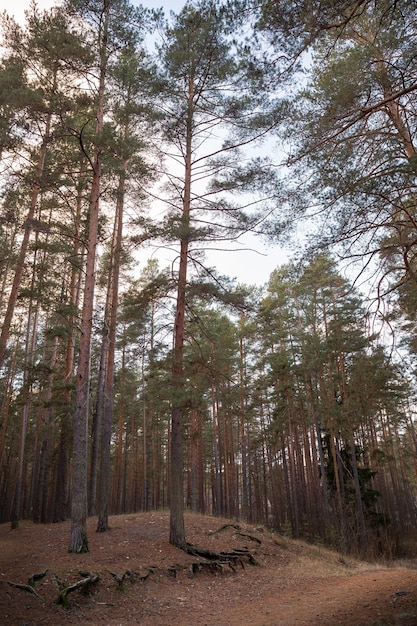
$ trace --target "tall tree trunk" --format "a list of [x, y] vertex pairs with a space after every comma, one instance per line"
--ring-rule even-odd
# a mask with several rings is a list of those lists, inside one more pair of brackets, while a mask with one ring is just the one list
[[79, 553], [88, 551], [88, 545], [86, 528], [87, 508], [87, 452], [90, 369], [91, 336], [92, 332], [95, 279], [96, 253], [98, 230], [99, 196], [101, 170], [100, 157], [97, 152], [94, 164], [94, 170], [89, 217], [89, 227], [86, 265], [79, 351], [75, 393], [75, 411], [73, 425], [72, 471], [71, 494], [71, 530], [69, 551]]
[[[75, 312], [78, 308], [81, 289], [81, 272], [77, 266], [73, 264], [68, 291], [68, 300], [70, 307], [70, 313], [67, 320], [68, 332], [65, 351], [64, 377], [65, 385], [63, 393], [65, 409], [61, 418], [60, 429], [60, 435], [58, 447], [58, 454], [55, 479], [53, 520], [56, 522], [65, 521], [68, 515], [69, 495], [69, 461], [71, 446], [71, 424], [72, 386], [74, 371], [75, 341]], [[78, 190], [73, 243], [73, 257], [77, 258], [80, 252], [79, 233], [81, 215], [82, 197], [81, 186]]]
[[356, 516], [358, 527], [359, 550], [362, 557], [366, 558], [368, 550], [368, 536], [365, 519], [364, 508], [358, 470], [354, 432], [354, 428], [352, 422], [353, 415], [350, 409], [350, 400], [347, 387], [345, 365], [344, 353], [339, 348], [337, 356], [337, 368], [340, 375], [340, 393], [343, 401], [343, 405], [349, 430], [347, 440], [347, 446], [351, 461], [355, 496], [356, 510]]
[[[277, 463], [273, 456], [271, 448], [271, 442], [268, 434], [272, 420], [267, 413], [268, 424], [266, 424], [265, 415], [265, 401], [263, 397], [260, 397], [259, 419], [261, 428], [262, 438], [261, 444], [263, 457], [266, 457], [267, 470], [268, 470], [265, 488], [269, 487], [268, 491], [269, 495], [268, 499], [270, 502], [270, 511], [268, 512], [267, 525], [273, 524], [274, 529], [279, 530], [281, 525], [280, 513], [282, 509], [282, 500], [279, 495], [280, 488], [278, 474], [276, 469]], [[254, 521], [254, 516], [253, 507], [251, 505], [249, 521]]]
[[194, 92], [193, 79], [190, 77], [189, 84], [185, 160], [184, 185], [181, 226], [180, 256], [179, 265], [173, 349], [172, 386], [173, 391], [171, 423], [171, 436], [170, 507], [170, 527], [169, 542], [173, 545], [182, 548], [186, 547], [184, 520], [184, 505], [183, 482], [184, 478], [183, 465], [183, 441], [184, 379], [183, 369], [185, 320], [187, 283], [187, 276], [191, 198], [192, 148], [193, 118], [193, 102]]
[[[11, 362], [8, 369], [7, 380], [4, 387], [4, 392], [0, 409], [1, 422], [0, 425], [0, 471], [4, 466], [4, 462], [6, 451], [6, 444], [10, 413], [10, 407], [14, 391], [14, 380], [16, 369], [17, 356], [19, 344], [19, 339], [16, 339], [14, 348], [12, 354]], [[0, 508], [2, 508], [2, 502], [0, 499]]]
[[[240, 410], [239, 431], [241, 458], [241, 513], [244, 520], [249, 520], [249, 466], [248, 460], [249, 452], [249, 439], [248, 435], [249, 429], [246, 418], [246, 397], [247, 397], [246, 382], [244, 342], [242, 335], [239, 338], [239, 406]], [[241, 316], [241, 326], [243, 329], [243, 316]]]
[[125, 352], [125, 348], [123, 348], [122, 357], [120, 383], [120, 395], [118, 424], [117, 433], [118, 433], [117, 440], [115, 466], [113, 485], [114, 497], [114, 508], [116, 513], [121, 513], [123, 509], [124, 493], [123, 482], [124, 484], [123, 452], [124, 440], [125, 406], [125, 386], [124, 382], [125, 368], [125, 363], [126, 357]]
[[191, 411], [190, 445], [189, 454], [189, 499], [192, 512], [204, 513], [205, 508], [204, 501], [203, 453], [202, 448], [202, 417], [200, 412], [193, 407]]
[[102, 425], [104, 392], [107, 351], [107, 336], [103, 335], [100, 354], [100, 360], [97, 385], [97, 396], [96, 403], [92, 416], [91, 439], [90, 461], [89, 482], [88, 507], [89, 516], [95, 515], [97, 511], [97, 489], [99, 465]]
[[[95, 150], [93, 165], [93, 175], [88, 218], [89, 222], [82, 312], [81, 317], [80, 341], [75, 389], [75, 409], [73, 425], [72, 473], [71, 490], [71, 524], [69, 552], [79, 553], [88, 552], [88, 543], [86, 526], [87, 512], [87, 480], [88, 464], [87, 457], [90, 369], [91, 341], [93, 318], [95, 283], [96, 260], [98, 237], [100, 187], [101, 179], [101, 149], [98, 145]], [[100, 51], [100, 69], [96, 132], [98, 138], [103, 130], [105, 82], [107, 67], [107, 45], [110, 9], [109, 4], [104, 2], [102, 36]]]
[[[20, 518], [22, 505], [22, 493], [25, 459], [26, 439], [29, 417], [29, 406], [31, 401], [29, 369], [33, 361], [34, 352], [38, 319], [38, 307], [33, 302], [31, 297], [28, 315], [26, 334], [23, 382], [23, 403], [21, 413], [21, 419], [19, 440], [18, 467], [15, 490], [15, 494], [11, 518], [11, 528], [17, 530]], [[31, 290], [33, 295], [35, 278], [36, 252], [33, 266]]]
[[19, 253], [16, 264], [14, 278], [2, 327], [0, 338], [0, 370], [2, 367], [6, 354], [7, 343], [9, 338], [11, 324], [18, 296], [26, 258], [36, 208], [41, 188], [46, 156], [50, 137], [52, 116], [49, 114], [46, 120], [45, 127], [44, 138], [40, 150], [39, 158], [36, 169], [35, 181], [33, 186], [29, 208], [24, 225], [24, 232]]
[[45, 405], [43, 410], [39, 411], [39, 417], [37, 421], [36, 428], [35, 439], [39, 439], [39, 443], [33, 446], [34, 452], [33, 457], [35, 461], [32, 466], [31, 508], [33, 511], [33, 521], [36, 522], [46, 523], [48, 516], [48, 505], [50, 458], [51, 440], [50, 427], [52, 408], [51, 404], [52, 394], [52, 389], [54, 384], [59, 342], [58, 336], [55, 336], [53, 340], [52, 352], [45, 347], [43, 358], [44, 362], [50, 363], [50, 374], [48, 378], [48, 382], [43, 392], [43, 397]]
[[221, 472], [221, 465], [219, 447], [219, 435], [218, 412], [218, 406], [216, 398], [216, 390], [212, 386], [211, 393], [212, 419], [212, 433], [213, 449], [212, 472], [213, 513], [217, 515], [222, 515], [222, 495]]
[[352, 434], [348, 444], [352, 467], [355, 493], [356, 513], [358, 524], [358, 534], [360, 554], [362, 558], [366, 558], [368, 554], [368, 536], [365, 519], [364, 511], [364, 507], [362, 499], [361, 487], [359, 478], [357, 458], [356, 456], [355, 441]]
[[116, 333], [119, 292], [119, 281], [123, 226], [123, 210], [127, 161], [124, 160], [119, 180], [114, 230], [114, 242], [111, 257], [109, 291], [105, 315], [105, 326], [107, 330], [103, 339], [105, 354], [105, 370], [102, 402], [98, 402], [98, 407], [103, 407], [100, 465], [99, 480], [99, 498], [97, 532], [101, 532], [109, 530], [108, 520], [111, 482], [111, 436], [113, 421], [113, 398], [114, 368]]

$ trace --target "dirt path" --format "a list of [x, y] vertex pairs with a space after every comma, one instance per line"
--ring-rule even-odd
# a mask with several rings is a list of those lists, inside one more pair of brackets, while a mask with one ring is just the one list
[[[95, 520], [89, 520], [90, 553], [83, 555], [68, 555], [69, 523], [41, 527], [24, 521], [18, 531], [11, 531], [8, 524], [0, 526], [0, 626], [58, 626], [69, 624], [76, 626], [264, 626], [385, 626], [390, 625], [417, 626], [417, 569], [390, 568], [340, 559], [339, 555], [326, 550], [277, 537], [255, 527], [229, 525], [221, 532], [216, 532], [225, 520], [194, 515], [186, 516], [187, 538], [191, 543], [216, 551], [246, 547], [254, 556], [258, 565], [243, 563], [234, 571], [228, 568], [220, 575], [203, 572], [190, 576], [190, 566], [197, 559], [168, 545], [168, 514], [163, 512], [112, 517], [112, 530], [108, 533], [95, 534]], [[80, 579], [79, 570], [97, 572], [101, 578], [87, 597], [76, 591], [68, 596], [69, 604], [66, 610], [56, 604], [59, 580], [68, 585]], [[37, 597], [7, 583], [27, 584], [29, 576], [47, 570], [44, 578], [36, 584]], [[130, 573], [120, 585], [115, 580], [125, 572]], [[140, 578], [149, 573], [145, 581]]]

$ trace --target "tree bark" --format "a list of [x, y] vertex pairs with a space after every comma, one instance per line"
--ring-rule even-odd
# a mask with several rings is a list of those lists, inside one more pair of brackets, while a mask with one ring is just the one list
[[188, 105], [186, 125], [184, 187], [182, 211], [180, 253], [174, 335], [172, 377], [172, 384], [173, 394], [171, 424], [171, 469], [170, 476], [171, 480], [170, 501], [170, 543], [181, 548], [185, 547], [183, 476], [183, 441], [184, 379], [183, 370], [185, 318], [187, 282], [187, 276], [191, 198], [192, 148], [193, 120], [193, 105], [194, 91], [193, 78], [192, 75], [189, 79], [188, 94]]
[[[76, 402], [73, 426], [73, 446], [72, 469], [71, 498], [71, 527], [69, 551], [77, 553], [88, 552], [88, 546], [86, 526], [87, 510], [87, 483], [88, 463], [87, 458], [90, 369], [91, 343], [94, 301], [96, 261], [98, 237], [100, 185], [101, 181], [101, 148], [96, 146], [93, 163], [93, 176], [89, 210], [89, 222], [82, 315], [78, 363], [75, 392]], [[100, 135], [103, 129], [105, 83], [108, 59], [107, 45], [110, 11], [110, 6], [106, 1], [103, 5], [103, 22], [100, 46], [100, 69], [97, 112], [96, 135]]]
[[40, 150], [39, 158], [37, 163], [35, 181], [32, 190], [30, 204], [24, 225], [24, 232], [16, 265], [14, 277], [0, 336], [0, 370], [2, 367], [5, 359], [8, 339], [10, 334], [10, 329], [18, 296], [26, 258], [36, 207], [40, 192], [51, 128], [51, 121], [52, 117], [49, 113], [45, 125], [44, 138]]
[[128, 161], [124, 161], [119, 180], [114, 230], [114, 243], [111, 258], [109, 289], [105, 318], [105, 335], [103, 339], [103, 344], [105, 369], [104, 374], [103, 396], [102, 401], [98, 403], [98, 407], [103, 409], [102, 421], [101, 445], [98, 517], [97, 532], [107, 531], [109, 527], [108, 518], [109, 510], [111, 479], [111, 435], [113, 420], [113, 399], [114, 365], [119, 288], [120, 260], [121, 256], [123, 227], [123, 210], [125, 186], [125, 172]]

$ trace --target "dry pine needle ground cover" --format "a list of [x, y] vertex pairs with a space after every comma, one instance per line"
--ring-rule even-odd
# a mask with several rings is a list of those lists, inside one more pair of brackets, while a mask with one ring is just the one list
[[[165, 511], [111, 517], [111, 532], [95, 533], [95, 518], [88, 521], [90, 550], [88, 554], [76, 555], [68, 553], [70, 522], [44, 526], [23, 521], [17, 531], [12, 531], [9, 524], [0, 525], [0, 624], [24, 626], [56, 625], [151, 626], [322, 626], [326, 625], [373, 626], [400, 625], [417, 626], [417, 569], [402, 567], [386, 567], [346, 560], [325, 549], [287, 540], [256, 527], [227, 520], [190, 514], [186, 515], [187, 542], [216, 552], [241, 550], [254, 556], [256, 564], [250, 563], [248, 558], [236, 559], [232, 566], [199, 567], [195, 564], [203, 560], [170, 546], [168, 542], [169, 515]], [[61, 590], [87, 579], [93, 581], [84, 594], [81, 586], [67, 592], [67, 609], [56, 602]]]

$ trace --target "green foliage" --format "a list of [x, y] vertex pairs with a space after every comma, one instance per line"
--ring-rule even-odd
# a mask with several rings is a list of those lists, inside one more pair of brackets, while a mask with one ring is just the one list
[[[359, 464], [357, 471], [359, 480], [361, 499], [363, 503], [366, 516], [368, 517], [371, 528], [375, 529], [380, 525], [385, 527], [389, 526], [391, 522], [389, 516], [378, 511], [378, 503], [381, 497], [381, 493], [373, 487], [373, 479], [376, 475], [377, 471], [371, 469], [366, 463], [365, 459], [366, 455], [364, 450], [356, 444], [353, 452], [348, 446], [342, 445], [337, 453], [340, 460], [340, 466], [342, 474], [344, 487], [343, 492], [346, 508], [349, 512], [355, 500], [355, 486], [353, 480], [352, 454], [354, 454]], [[324, 433], [323, 438], [323, 446], [326, 453], [326, 463], [325, 470], [330, 487], [335, 493], [336, 489], [336, 480], [334, 464], [331, 457], [330, 444], [330, 433]]]
[[268, 33], [276, 45], [292, 55], [298, 55], [330, 31], [336, 37], [343, 33], [346, 28], [355, 23], [366, 12], [372, 13], [377, 5], [385, 19], [388, 23], [393, 15], [397, 4], [388, 0], [379, 1], [371, 0], [297, 0], [289, 1], [262, 0], [253, 4], [259, 5], [259, 20], [257, 25], [260, 30]]
[[[151, 14], [120, 0], [111, 0], [109, 40], [104, 48], [96, 46], [103, 4], [97, 0], [75, 0], [62, 11], [33, 12], [24, 30], [9, 24], [6, 40], [8, 48], [0, 64], [0, 132], [3, 161], [0, 233], [3, 313], [10, 290], [23, 229], [32, 232], [0, 387], [2, 410], [0, 488], [5, 505], [12, 501], [23, 411], [29, 419], [22, 464], [31, 489], [24, 489], [25, 511], [31, 513], [42, 460], [45, 467], [45, 505], [52, 518], [56, 484], [67, 486], [65, 458], [74, 402], [74, 370], [80, 342], [79, 323], [94, 155], [99, 151], [101, 180], [96, 309], [94, 313], [90, 389], [95, 401], [109, 317], [103, 311], [117, 257], [119, 287], [114, 379], [109, 387], [112, 401], [112, 511], [166, 506], [171, 407], [182, 410], [184, 427], [182, 458], [186, 468], [187, 501], [221, 514], [239, 515], [298, 536], [312, 537], [352, 548], [358, 526], [353, 460], [357, 460], [360, 495], [371, 539], [380, 527], [406, 529], [415, 521], [415, 436], [410, 407], [413, 396], [402, 369], [369, 331], [369, 318], [362, 296], [346, 279], [331, 255], [315, 251], [273, 271], [265, 289], [238, 285], [205, 263], [204, 249], [231, 246], [244, 232], [276, 234], [294, 220], [296, 211], [318, 206], [324, 217], [324, 241], [353, 240], [363, 253], [364, 240], [380, 249], [388, 283], [415, 349], [415, 154], [406, 155], [404, 139], [386, 100], [386, 83], [408, 92], [393, 99], [410, 129], [415, 126], [413, 6], [401, 2], [401, 18], [384, 3], [353, 2], [245, 3], [244, 9], [256, 9], [275, 46], [271, 53], [257, 30], [257, 41], [246, 40], [238, 27], [249, 27], [240, 2], [233, 9], [212, 1], [187, 2], [178, 15], [157, 18], [162, 34], [158, 57], [151, 61], [141, 45]], [[284, 121], [298, 167], [291, 171], [291, 193], [287, 193], [269, 159], [258, 157], [259, 144], [250, 142]], [[177, 255], [180, 245], [189, 266], [179, 293], [176, 258], [168, 269], [151, 260], [138, 276], [133, 264], [135, 251], [147, 241]], [[287, 53], [297, 53], [312, 45], [311, 68], [296, 99], [281, 100], [283, 83], [275, 82], [283, 67], [298, 65]], [[97, 68], [108, 61], [103, 128], [97, 132]], [[174, 386], [172, 372], [177, 353], [171, 337], [179, 319], [185, 319], [180, 374]], [[125, 236], [116, 256], [115, 213], [123, 204]], [[35, 182], [40, 188], [33, 218], [25, 219]], [[48, 146], [41, 180], [36, 178], [43, 141]], [[292, 206], [278, 223], [274, 209]], [[185, 296], [185, 308], [175, 307], [177, 295]], [[154, 187], [163, 171], [165, 185]], [[246, 145], [255, 147], [246, 161]]]

